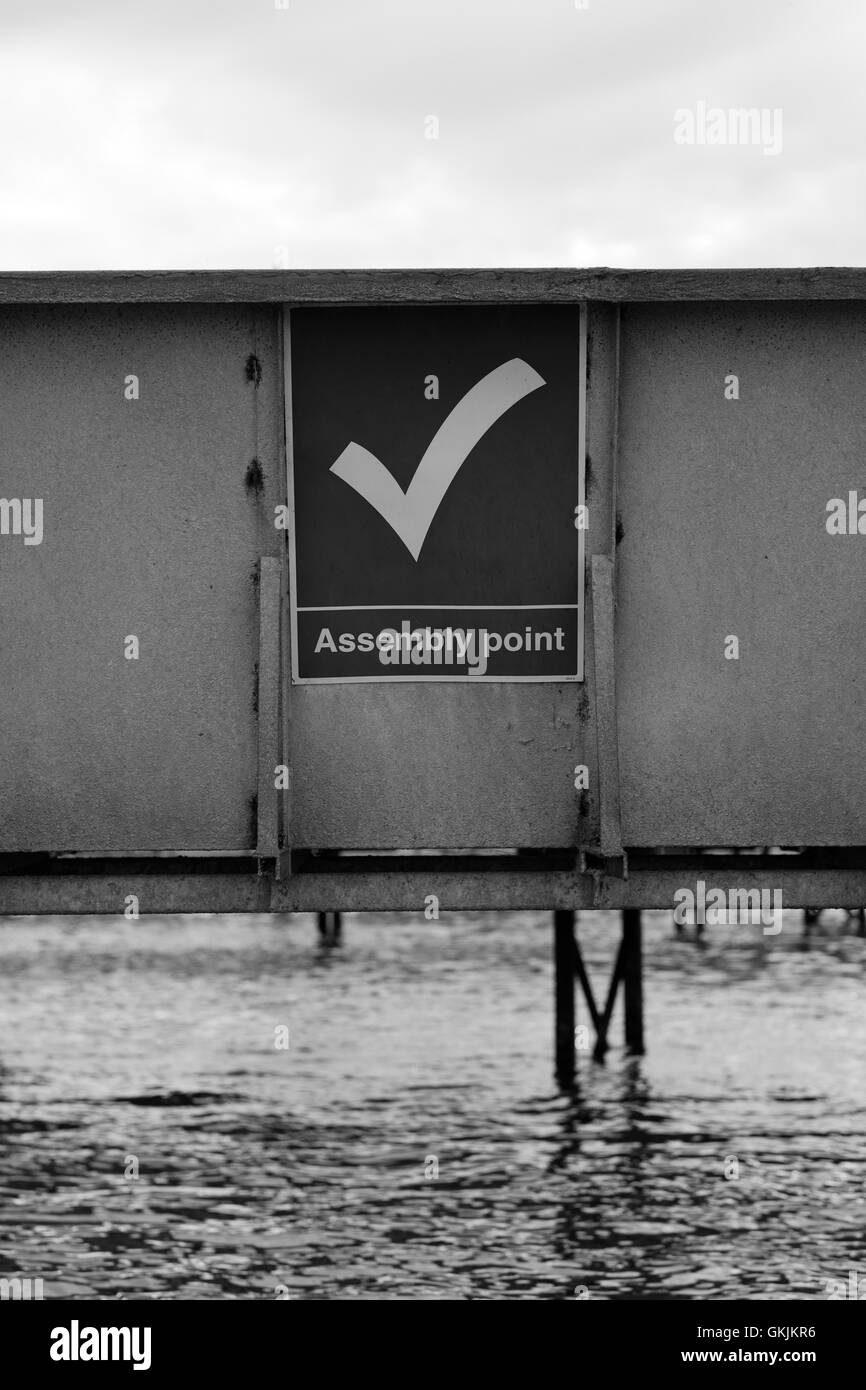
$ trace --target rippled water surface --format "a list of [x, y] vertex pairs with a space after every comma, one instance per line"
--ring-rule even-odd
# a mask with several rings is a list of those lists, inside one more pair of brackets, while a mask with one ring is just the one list
[[[714, 927], [706, 949], [673, 938], [670, 916], [645, 914], [647, 1057], [629, 1060], [622, 1051], [619, 1013], [605, 1064], [582, 1057], [578, 1092], [563, 1096], [552, 1083], [551, 918], [540, 914], [347, 919], [340, 949], [320, 949], [313, 918], [25, 919], [0, 925], [0, 1275], [43, 1277], [46, 1297], [151, 1298], [827, 1298], [826, 1281], [866, 1271], [866, 1022], [864, 1016], [865, 941], [830, 919], [804, 950], [799, 914], [789, 914], [781, 937], [769, 940], [753, 927]], [[604, 990], [619, 926], [612, 913], [581, 918], [580, 939], [599, 994]]]

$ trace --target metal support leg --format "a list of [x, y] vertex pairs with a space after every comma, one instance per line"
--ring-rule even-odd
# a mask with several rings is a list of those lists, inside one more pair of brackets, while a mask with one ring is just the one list
[[643, 1017], [642, 923], [640, 909], [625, 909], [623, 913], [623, 949], [622, 962], [624, 993], [625, 1046], [632, 1053], [640, 1055], [644, 1054]]
[[575, 1076], [575, 960], [574, 915], [570, 910], [554, 911], [554, 976], [555, 1004], [555, 1055], [557, 1083], [564, 1088], [573, 1084]]
[[340, 943], [342, 927], [340, 912], [325, 912], [317, 914], [318, 931], [321, 943], [326, 946], [334, 946]]

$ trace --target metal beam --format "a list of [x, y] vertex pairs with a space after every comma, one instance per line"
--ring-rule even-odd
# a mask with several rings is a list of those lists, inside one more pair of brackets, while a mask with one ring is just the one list
[[436, 894], [442, 911], [492, 910], [673, 909], [675, 892], [703, 880], [708, 889], [781, 889], [783, 907], [859, 907], [866, 903], [866, 855], [863, 851], [843, 852], [817, 851], [810, 855], [656, 857], [630, 852], [628, 879], [580, 874], [573, 870], [524, 867], [524, 860], [491, 860], [489, 868], [479, 867], [479, 860], [417, 858], [408, 866], [398, 860], [347, 858], [333, 861], [326, 871], [316, 859], [314, 870], [297, 869], [291, 877], [277, 881], [269, 874], [260, 875], [256, 858], [122, 859], [54, 859], [20, 856], [6, 866], [0, 857], [0, 915], [83, 913], [122, 915], [126, 895], [137, 895], [141, 913], [378, 911], [423, 913], [426, 895]]
[[854, 300], [866, 298], [866, 269], [859, 267], [628, 270], [605, 267], [579, 269], [554, 267], [533, 269], [277, 270], [42, 272], [7, 272], [0, 275], [0, 303], [56, 304], [69, 303], [257, 303], [336, 306], [405, 304], [572, 303], [583, 299], [610, 302], [758, 300]]

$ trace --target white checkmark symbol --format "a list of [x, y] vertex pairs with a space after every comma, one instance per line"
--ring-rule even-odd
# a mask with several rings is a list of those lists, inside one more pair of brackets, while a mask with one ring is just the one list
[[543, 378], [522, 359], [514, 358], [495, 369], [473, 386], [451, 411], [434, 436], [424, 454], [408, 489], [404, 492], [386, 467], [368, 450], [352, 441], [329, 469], [355, 490], [384, 518], [417, 561], [433, 520], [457, 472], [480, 439], [503, 414], [526, 395], [546, 384]]

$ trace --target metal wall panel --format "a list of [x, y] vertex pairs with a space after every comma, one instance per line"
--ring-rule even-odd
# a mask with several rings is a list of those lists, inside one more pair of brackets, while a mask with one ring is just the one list
[[[239, 307], [142, 305], [133, 307], [2, 308], [0, 321], [0, 497], [44, 499], [43, 544], [24, 546], [21, 536], [0, 535], [0, 850], [239, 849], [255, 844], [257, 593], [258, 556], [279, 551], [272, 506], [284, 493], [280, 455], [277, 310]], [[124, 378], [133, 373], [140, 378], [140, 400], [124, 399]], [[139, 636], [140, 660], [124, 659], [124, 637]], [[261, 383], [247, 377], [251, 353], [262, 362]]]
[[[285, 498], [276, 306], [104, 305], [0, 308], [0, 498], [43, 498], [45, 538], [37, 547], [0, 534], [0, 851], [241, 850], [256, 844], [258, 561], [283, 549], [272, 508]], [[862, 603], [866, 593], [866, 536], [830, 536], [825, 527], [827, 499], [866, 489], [866, 428], [858, 405], [866, 366], [866, 309], [861, 301], [625, 304], [621, 311], [619, 450], [615, 444], [616, 310], [591, 305], [587, 436], [588, 556], [611, 551], [615, 522], [608, 498], [617, 468], [616, 670], [623, 841], [626, 845], [866, 844], [858, 752], [864, 736]], [[550, 847], [592, 843], [598, 815], [592, 612], [588, 610], [586, 685], [290, 687], [283, 668], [292, 768], [290, 841], [295, 848]], [[571, 779], [576, 762], [590, 764], [590, 792], [581, 802]], [[133, 632], [141, 639], [141, 660], [124, 661], [123, 638]], [[140, 376], [141, 400], [124, 401], [124, 376]], [[739, 637], [739, 661], [724, 660], [725, 637]], [[740, 400], [725, 400], [724, 380], [738, 375]], [[246, 371], [251, 353], [263, 368], [259, 384]]]
[[[866, 843], [866, 800], [863, 782], [866, 536], [829, 536], [825, 527], [827, 501], [857, 488], [866, 495], [866, 418], [862, 406], [866, 367], [866, 308], [860, 303], [627, 305], [622, 310], [621, 442], [618, 487], [624, 534], [618, 548], [617, 680], [624, 843], [635, 845], [861, 845]], [[724, 379], [731, 372], [739, 377], [740, 400], [725, 400]], [[739, 637], [739, 661], [724, 659], [727, 635]]]
[[590, 759], [585, 726], [585, 700], [578, 685], [388, 685], [292, 687], [293, 845], [347, 849], [538, 847], [576, 844], [579, 831], [579, 803], [573, 784], [573, 764]]

